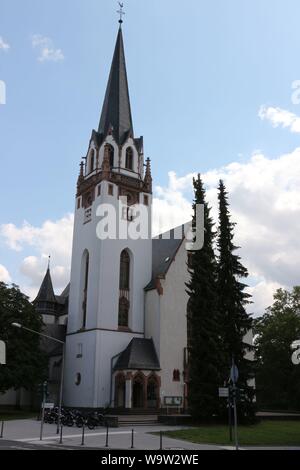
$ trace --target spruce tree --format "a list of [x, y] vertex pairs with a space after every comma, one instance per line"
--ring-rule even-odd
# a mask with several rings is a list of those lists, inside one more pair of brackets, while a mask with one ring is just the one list
[[[188, 311], [188, 336], [189, 358], [188, 399], [189, 407], [194, 418], [199, 419], [203, 418], [208, 419], [218, 412], [219, 405], [218, 390], [220, 383], [220, 336], [216, 292], [216, 260], [213, 246], [215, 235], [213, 228], [213, 222], [210, 216], [210, 209], [205, 199], [205, 191], [199, 174], [198, 178], [193, 180], [195, 195], [193, 210], [196, 215], [196, 204], [204, 204], [204, 247], [198, 251], [191, 251], [189, 255], [189, 267], [190, 281], [187, 285], [187, 292], [189, 296]], [[194, 214], [193, 224], [195, 228], [196, 220]]]
[[251, 316], [246, 311], [246, 305], [250, 303], [249, 299], [250, 295], [245, 292], [246, 285], [242, 282], [248, 275], [247, 269], [242, 264], [239, 257], [235, 251], [240, 247], [234, 246], [234, 229], [235, 225], [231, 220], [229, 209], [228, 196], [223, 181], [220, 181], [219, 188], [219, 230], [217, 242], [219, 253], [217, 282], [218, 304], [218, 309], [220, 313], [220, 324], [222, 328], [223, 374], [224, 383], [228, 380], [230, 367], [233, 359], [239, 370], [239, 376], [238, 387], [245, 390], [246, 399], [244, 405], [240, 404], [240, 412], [246, 414], [251, 414], [252, 410], [251, 403], [253, 396], [253, 389], [249, 387], [249, 380], [253, 375], [253, 363], [245, 358], [245, 354], [251, 347], [244, 343], [244, 336], [251, 330], [252, 324]]

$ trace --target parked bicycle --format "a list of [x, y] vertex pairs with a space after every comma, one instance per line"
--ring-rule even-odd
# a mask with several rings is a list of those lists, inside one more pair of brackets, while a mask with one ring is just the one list
[[[102, 426], [106, 426], [107, 422], [105, 414], [101, 413], [97, 411], [92, 411], [87, 413], [74, 409], [67, 409], [61, 408], [61, 422], [62, 426], [73, 427], [74, 425], [81, 429], [85, 424], [91, 431], [97, 427]], [[59, 410], [57, 407], [50, 410], [46, 410], [44, 418], [44, 422], [50, 424], [58, 423], [59, 414]]]

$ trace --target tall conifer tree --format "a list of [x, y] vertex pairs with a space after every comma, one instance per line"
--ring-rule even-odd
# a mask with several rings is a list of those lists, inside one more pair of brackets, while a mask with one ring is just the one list
[[[216, 260], [213, 245], [215, 234], [213, 230], [213, 222], [210, 216], [210, 209], [205, 199], [205, 192], [200, 175], [194, 181], [195, 200], [193, 208], [196, 215], [196, 204], [204, 204], [204, 247], [198, 251], [191, 251], [189, 255], [189, 265], [190, 281], [187, 285], [187, 292], [190, 298], [188, 305], [189, 385], [188, 401], [192, 414], [195, 418], [210, 418], [213, 414], [218, 412], [219, 405], [218, 390], [220, 383], [220, 336], [216, 292]], [[195, 228], [196, 219], [194, 214], [193, 224]]]
[[217, 282], [218, 304], [218, 309], [220, 313], [220, 324], [222, 328], [223, 354], [223, 378], [225, 382], [228, 379], [230, 366], [233, 358], [239, 370], [239, 387], [243, 388], [246, 392], [246, 397], [252, 398], [253, 392], [248, 386], [248, 381], [251, 377], [252, 363], [244, 357], [249, 346], [244, 343], [244, 336], [251, 330], [252, 324], [252, 320], [245, 307], [249, 302], [250, 295], [245, 292], [246, 285], [241, 281], [249, 276], [247, 270], [242, 264], [239, 257], [235, 251], [240, 247], [234, 246], [234, 229], [235, 225], [231, 220], [229, 209], [228, 196], [223, 181], [220, 181], [219, 188], [219, 229], [217, 242], [219, 253]]

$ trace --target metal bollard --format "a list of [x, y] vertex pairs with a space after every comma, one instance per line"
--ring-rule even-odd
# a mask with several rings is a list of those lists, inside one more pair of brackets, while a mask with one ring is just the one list
[[63, 444], [63, 425], [61, 425], [60, 430], [60, 439], [59, 444]]
[[160, 450], [163, 450], [163, 434], [161, 430], [160, 433]]
[[109, 428], [107, 425], [106, 434], [106, 443], [105, 447], [108, 448], [109, 446]]
[[3, 438], [4, 426], [4, 421], [2, 421], [1, 429], [1, 433], [0, 438], [2, 439]]
[[131, 444], [131, 449], [134, 449], [134, 429], [132, 429], [132, 433]]
[[84, 446], [85, 444], [85, 423], [83, 423], [82, 432], [82, 439], [81, 446]]

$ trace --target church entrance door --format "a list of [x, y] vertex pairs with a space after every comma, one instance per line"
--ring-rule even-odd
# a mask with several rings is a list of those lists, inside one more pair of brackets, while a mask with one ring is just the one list
[[141, 378], [137, 377], [139, 378], [134, 379], [132, 389], [132, 404], [133, 408], [143, 408], [144, 406], [144, 384]]
[[125, 408], [125, 398], [126, 392], [125, 377], [122, 375], [120, 375], [116, 377], [115, 394], [115, 407], [120, 408]]

